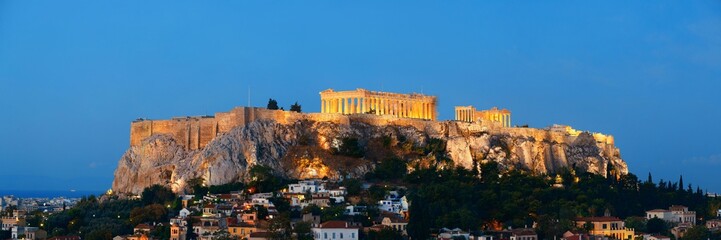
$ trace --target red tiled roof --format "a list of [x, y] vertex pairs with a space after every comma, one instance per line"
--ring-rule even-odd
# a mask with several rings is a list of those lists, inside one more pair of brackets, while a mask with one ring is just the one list
[[151, 229], [152, 227], [150, 225], [146, 224], [139, 224], [134, 228], [141, 229]]
[[648, 212], [669, 212], [669, 210], [661, 209], [655, 209], [647, 211]]
[[582, 240], [581, 237], [581, 235], [574, 235], [567, 237], [563, 238], [563, 239], [568, 240]]
[[351, 224], [347, 222], [343, 221], [339, 221], [335, 220], [337, 221], [328, 221], [321, 224], [319, 228], [359, 228]]

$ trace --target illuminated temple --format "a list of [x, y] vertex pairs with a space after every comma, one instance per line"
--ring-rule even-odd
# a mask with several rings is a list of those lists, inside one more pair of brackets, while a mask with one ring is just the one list
[[472, 106], [455, 106], [455, 120], [459, 121], [470, 122], [482, 121], [483, 122], [495, 122], [499, 123], [504, 127], [511, 127], [511, 112], [506, 109], [499, 109], [496, 107], [486, 110], [477, 110]]
[[336, 91], [329, 89], [320, 92], [321, 100], [321, 113], [335, 113], [348, 114], [363, 113], [381, 115], [387, 115], [405, 118], [411, 118], [431, 120], [436, 120], [437, 116], [436, 111], [436, 106], [437, 100], [435, 96], [430, 96], [416, 93], [408, 94], [404, 94], [385, 92], [371, 91], [361, 88], [349, 91]]

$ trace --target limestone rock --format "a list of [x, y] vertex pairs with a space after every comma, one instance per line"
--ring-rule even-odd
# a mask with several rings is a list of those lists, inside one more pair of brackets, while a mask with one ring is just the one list
[[[295, 178], [322, 178], [361, 177], [373, 168], [375, 164], [391, 156], [400, 156], [410, 161], [428, 161], [432, 156], [420, 156], [412, 150], [425, 146], [431, 137], [446, 141], [445, 152], [455, 165], [471, 169], [477, 162], [496, 161], [503, 169], [519, 169], [538, 174], [552, 173], [563, 168], [571, 168], [605, 175], [610, 165], [616, 172], [624, 174], [628, 172], [626, 164], [620, 157], [620, 152], [612, 143], [588, 133], [572, 136], [565, 133], [542, 129], [512, 128], [483, 129], [473, 124], [450, 121], [416, 121], [409, 124], [386, 122], [379, 124], [375, 116], [356, 115], [338, 122], [301, 119], [282, 123], [271, 119], [260, 119], [218, 135], [202, 149], [188, 150], [169, 135], [154, 135], [129, 148], [119, 161], [113, 184], [114, 192], [137, 194], [150, 185], [159, 184], [170, 186], [176, 193], [186, 191], [188, 179], [202, 178], [207, 185], [214, 185], [247, 180], [250, 167], [258, 164], [272, 167], [281, 176]], [[338, 148], [344, 138], [355, 138], [366, 154], [362, 159], [331, 154], [334, 148]]]

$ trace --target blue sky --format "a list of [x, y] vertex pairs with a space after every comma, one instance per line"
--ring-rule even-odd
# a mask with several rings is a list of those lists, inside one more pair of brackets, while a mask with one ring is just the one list
[[262, 107], [271, 96], [286, 108], [297, 100], [305, 111], [319, 111], [319, 92], [329, 87], [340, 90], [360, 88], [398, 92], [420, 92], [439, 96], [440, 119], [451, 119], [454, 105], [472, 105], [482, 108], [497, 106], [512, 110], [514, 123], [543, 127], [556, 123], [614, 135], [629, 168], [644, 180], [650, 170], [656, 179], [677, 180], [682, 173], [686, 182], [721, 193], [721, 182], [717, 178], [721, 163], [721, 1], [613, 1], [593, 2], [483, 1], [211, 1], [8, 1], [0, 2], [0, 189], [64, 189], [102, 190], [110, 187], [118, 160], [127, 148], [130, 121], [139, 117], [162, 119], [176, 116], [210, 114], [249, 104]]

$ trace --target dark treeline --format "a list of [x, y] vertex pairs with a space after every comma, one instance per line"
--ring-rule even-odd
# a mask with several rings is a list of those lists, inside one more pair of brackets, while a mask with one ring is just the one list
[[[655, 184], [650, 175], [646, 181], [641, 181], [633, 174], [614, 177], [612, 168], [608, 178], [590, 173], [576, 173], [572, 170], [564, 170], [559, 173], [560, 179], [555, 176], [533, 175], [519, 171], [499, 172], [497, 163], [492, 162], [480, 165], [480, 172], [461, 168], [453, 168], [439, 169], [435, 167], [415, 171], [406, 175], [403, 181], [409, 185], [409, 197], [411, 201], [409, 229], [409, 234], [416, 239], [423, 239], [437, 229], [444, 227], [453, 228], [457, 227], [466, 230], [492, 230], [504, 227], [531, 227], [535, 222], [540, 238], [551, 238], [562, 235], [565, 231], [575, 229], [573, 218], [584, 216], [602, 216], [607, 213], [622, 219], [633, 216], [644, 217], [646, 210], [661, 208], [667, 209], [671, 205], [684, 205], [697, 212], [697, 216], [702, 219], [713, 217], [719, 205], [718, 199], [708, 199], [699, 188], [692, 189], [690, 184], [684, 189], [682, 179], [677, 182], [660, 181]], [[560, 180], [561, 185], [552, 186]]]

